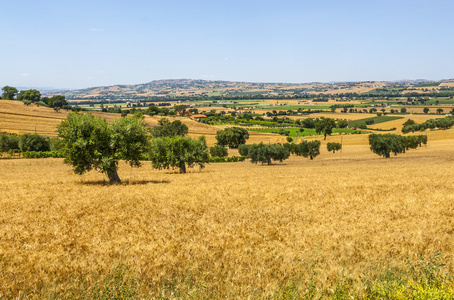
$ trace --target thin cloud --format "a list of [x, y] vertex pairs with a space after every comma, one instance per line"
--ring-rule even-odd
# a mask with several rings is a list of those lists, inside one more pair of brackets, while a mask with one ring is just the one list
[[32, 75], [29, 73], [21, 73], [22, 78], [23, 77], [28, 77]]

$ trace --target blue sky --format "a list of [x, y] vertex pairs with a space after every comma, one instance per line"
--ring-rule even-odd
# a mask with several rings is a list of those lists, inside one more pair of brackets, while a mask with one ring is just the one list
[[291, 1], [243, 0], [179, 1], [57, 0], [17, 0], [2, 2], [0, 57], [0, 85], [35, 87], [76, 88], [120, 84], [137, 84], [159, 79], [191, 78], [198, 79], [264, 82], [363, 81], [371, 80], [428, 79], [454, 78], [454, 1], [385, 0], [367, 1]]

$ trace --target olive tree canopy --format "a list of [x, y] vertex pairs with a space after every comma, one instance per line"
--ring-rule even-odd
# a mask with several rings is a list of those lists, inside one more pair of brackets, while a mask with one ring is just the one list
[[124, 160], [129, 163], [132, 167], [137, 167], [141, 166], [141, 160], [149, 147], [149, 144], [146, 125], [141, 118], [133, 117], [128, 117], [119, 119], [110, 124], [104, 119], [98, 118], [90, 114], [84, 114], [70, 113], [66, 120], [62, 121], [58, 128], [58, 132], [59, 136], [62, 140], [62, 146], [65, 159], [65, 163], [72, 165], [76, 174], [82, 174], [91, 170], [95, 169], [107, 175], [111, 183], [121, 182], [117, 172], [119, 160]]

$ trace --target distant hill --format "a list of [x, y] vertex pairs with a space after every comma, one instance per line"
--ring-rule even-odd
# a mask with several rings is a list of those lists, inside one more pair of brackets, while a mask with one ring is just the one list
[[[390, 82], [376, 82], [372, 81], [362, 82], [339, 82], [321, 83], [317, 82], [309, 83], [265, 83], [245, 82], [200, 80], [188, 79], [168, 79], [166, 80], [157, 80], [141, 84], [104, 86], [73, 90], [43, 91], [46, 96], [50, 96], [58, 94], [64, 94], [68, 100], [98, 100], [102, 99], [106, 100], [141, 99], [172, 98], [176, 99], [193, 98], [199, 98], [214, 99], [224, 97], [236, 97], [240, 98], [245, 97], [262, 97], [266, 98], [275, 97], [296, 97], [305, 95], [355, 93], [359, 94], [363, 93], [367, 93], [376, 89], [397, 88], [402, 91], [410, 89], [415, 85], [423, 83], [430, 83], [431, 81], [423, 79], [413, 80], [402, 80]], [[454, 80], [441, 80], [442, 83], [452, 82]]]

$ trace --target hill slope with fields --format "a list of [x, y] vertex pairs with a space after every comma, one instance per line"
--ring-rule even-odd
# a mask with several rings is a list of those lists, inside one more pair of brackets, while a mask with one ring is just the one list
[[60, 94], [64, 94], [68, 100], [93, 100], [108, 99], [112, 100], [127, 99], [144, 99], [152, 97], [162, 98], [183, 97], [204, 97], [208, 98], [219, 97], [296, 97], [310, 94], [314, 95], [323, 94], [327, 95], [357, 93], [355, 94], [367, 93], [373, 91], [381, 92], [386, 91], [394, 91], [398, 90], [405, 94], [413, 92], [423, 94], [430, 91], [438, 91], [442, 89], [452, 88], [453, 80], [445, 80], [438, 82], [432, 86], [424, 87], [419, 82], [410, 81], [388, 82], [377, 81], [359, 82], [346, 82], [324, 83], [319, 82], [307, 83], [265, 83], [251, 82], [217, 81], [186, 79], [169, 79], [167, 80], [157, 80], [141, 84], [104, 86], [87, 88], [85, 89], [50, 92], [43, 92], [49, 96]]
[[[30, 133], [36, 133], [53, 137], [57, 136], [57, 127], [60, 122], [66, 118], [68, 111], [64, 110], [56, 111], [50, 108], [45, 107], [32, 104], [28, 106], [24, 105], [21, 101], [0, 100], [0, 132], [21, 134]], [[192, 137], [205, 136], [207, 140], [207, 144], [211, 146], [216, 142], [215, 136], [217, 131], [223, 128], [222, 126], [218, 127], [200, 123], [191, 119], [187, 118], [172, 117], [171, 120], [178, 119], [188, 126], [188, 135]], [[253, 143], [261, 141], [275, 143], [285, 140], [283, 138], [274, 134], [252, 133], [251, 132], [249, 142]], [[93, 115], [112, 121], [121, 117], [118, 113], [107, 113], [91, 111]], [[156, 126], [161, 117], [157, 116], [152, 117], [145, 115], [143, 120], [151, 127]]]

